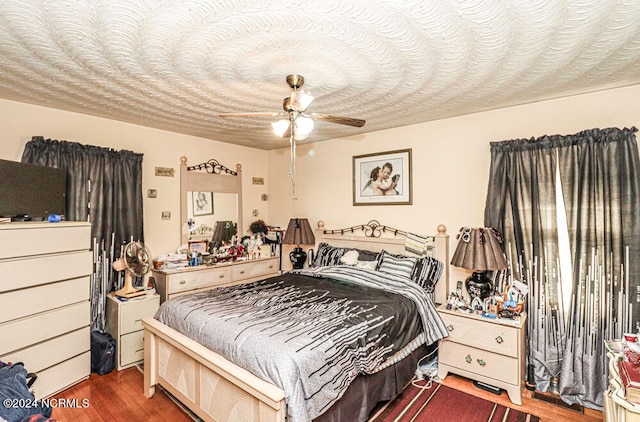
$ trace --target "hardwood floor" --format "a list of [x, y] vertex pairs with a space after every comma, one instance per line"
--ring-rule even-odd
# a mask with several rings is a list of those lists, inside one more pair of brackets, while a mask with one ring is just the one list
[[77, 399], [81, 404], [84, 399], [88, 399], [88, 406], [84, 408], [69, 408], [57, 407], [53, 409], [52, 418], [64, 422], [85, 421], [98, 422], [103, 421], [107, 422], [128, 421], [152, 421], [193, 422], [192, 418], [170, 399], [161, 389], [157, 388], [154, 396], [148, 400], [143, 393], [143, 375], [135, 366], [121, 371], [114, 370], [110, 373], [102, 376], [92, 372], [89, 379], [73, 386], [54, 397], [58, 399]]
[[[68, 408], [58, 407], [54, 408], [52, 416], [56, 420], [65, 422], [82, 421], [98, 422], [102, 421], [159, 420], [192, 422], [192, 418], [177, 405], [160, 389], [156, 389], [156, 394], [150, 399], [145, 398], [142, 391], [143, 375], [136, 367], [120, 371], [115, 371], [102, 376], [92, 373], [89, 379], [74, 386], [55, 396], [56, 399], [76, 399], [80, 405], [84, 399], [88, 399], [88, 406], [84, 408]], [[517, 406], [511, 403], [505, 391], [500, 396], [483, 390], [474, 386], [471, 380], [451, 374], [443, 381], [443, 384], [509, 407], [513, 407], [541, 418], [541, 422], [599, 422], [603, 421], [603, 413], [586, 408], [583, 414], [532, 398], [532, 391], [523, 390], [523, 406]]]

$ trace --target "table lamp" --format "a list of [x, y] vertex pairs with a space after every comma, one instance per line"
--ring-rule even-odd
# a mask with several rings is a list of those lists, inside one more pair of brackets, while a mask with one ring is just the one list
[[472, 299], [476, 297], [484, 299], [490, 296], [493, 288], [491, 279], [487, 276], [486, 271], [500, 270], [508, 267], [504, 254], [500, 245], [502, 241], [500, 233], [496, 230], [492, 228], [476, 228], [462, 227], [457, 237], [459, 241], [451, 262], [453, 266], [474, 270], [473, 274], [467, 279], [465, 285], [468, 292]]
[[299, 246], [302, 244], [315, 244], [315, 237], [307, 218], [292, 218], [289, 223], [283, 240], [283, 244], [292, 244], [297, 245], [289, 255], [291, 261], [294, 269], [302, 269], [307, 258], [307, 253]]

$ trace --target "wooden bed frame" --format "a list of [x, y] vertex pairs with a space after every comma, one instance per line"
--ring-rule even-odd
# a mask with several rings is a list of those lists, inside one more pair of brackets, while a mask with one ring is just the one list
[[[154, 319], [149, 317], [142, 320], [144, 331], [144, 395], [149, 398], [155, 394], [155, 385], [160, 385], [194, 413], [206, 421], [227, 422], [240, 421], [285, 422], [286, 411], [284, 391], [270, 383], [266, 382], [214, 352]], [[384, 249], [391, 253], [404, 253], [406, 232], [381, 225], [375, 220], [366, 224], [337, 230], [324, 230], [324, 222], [319, 222], [316, 232], [316, 245], [324, 241], [334, 246], [359, 248], [377, 252]], [[448, 236], [444, 226], [440, 225], [430, 244], [431, 255], [445, 263], [443, 273], [437, 285], [436, 302], [443, 303], [448, 295]]]

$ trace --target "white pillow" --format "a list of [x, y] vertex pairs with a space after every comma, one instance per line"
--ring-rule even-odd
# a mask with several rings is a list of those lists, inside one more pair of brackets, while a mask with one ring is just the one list
[[361, 268], [373, 270], [375, 270], [377, 265], [377, 261], [363, 261], [359, 260], [356, 265], [356, 267]]
[[355, 250], [349, 250], [339, 259], [340, 263], [344, 265], [355, 266], [358, 262], [359, 253]]

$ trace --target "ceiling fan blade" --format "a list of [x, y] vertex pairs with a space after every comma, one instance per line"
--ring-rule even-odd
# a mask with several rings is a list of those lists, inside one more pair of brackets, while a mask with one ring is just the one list
[[315, 113], [305, 113], [305, 115], [314, 119], [319, 120], [326, 121], [332, 123], [347, 125], [356, 127], [360, 127], [364, 126], [366, 122], [365, 120], [347, 117], [342, 117], [329, 115], [325, 114]]
[[222, 117], [273, 117], [282, 116], [285, 114], [281, 112], [245, 112], [243, 113], [221, 113], [217, 116]]

